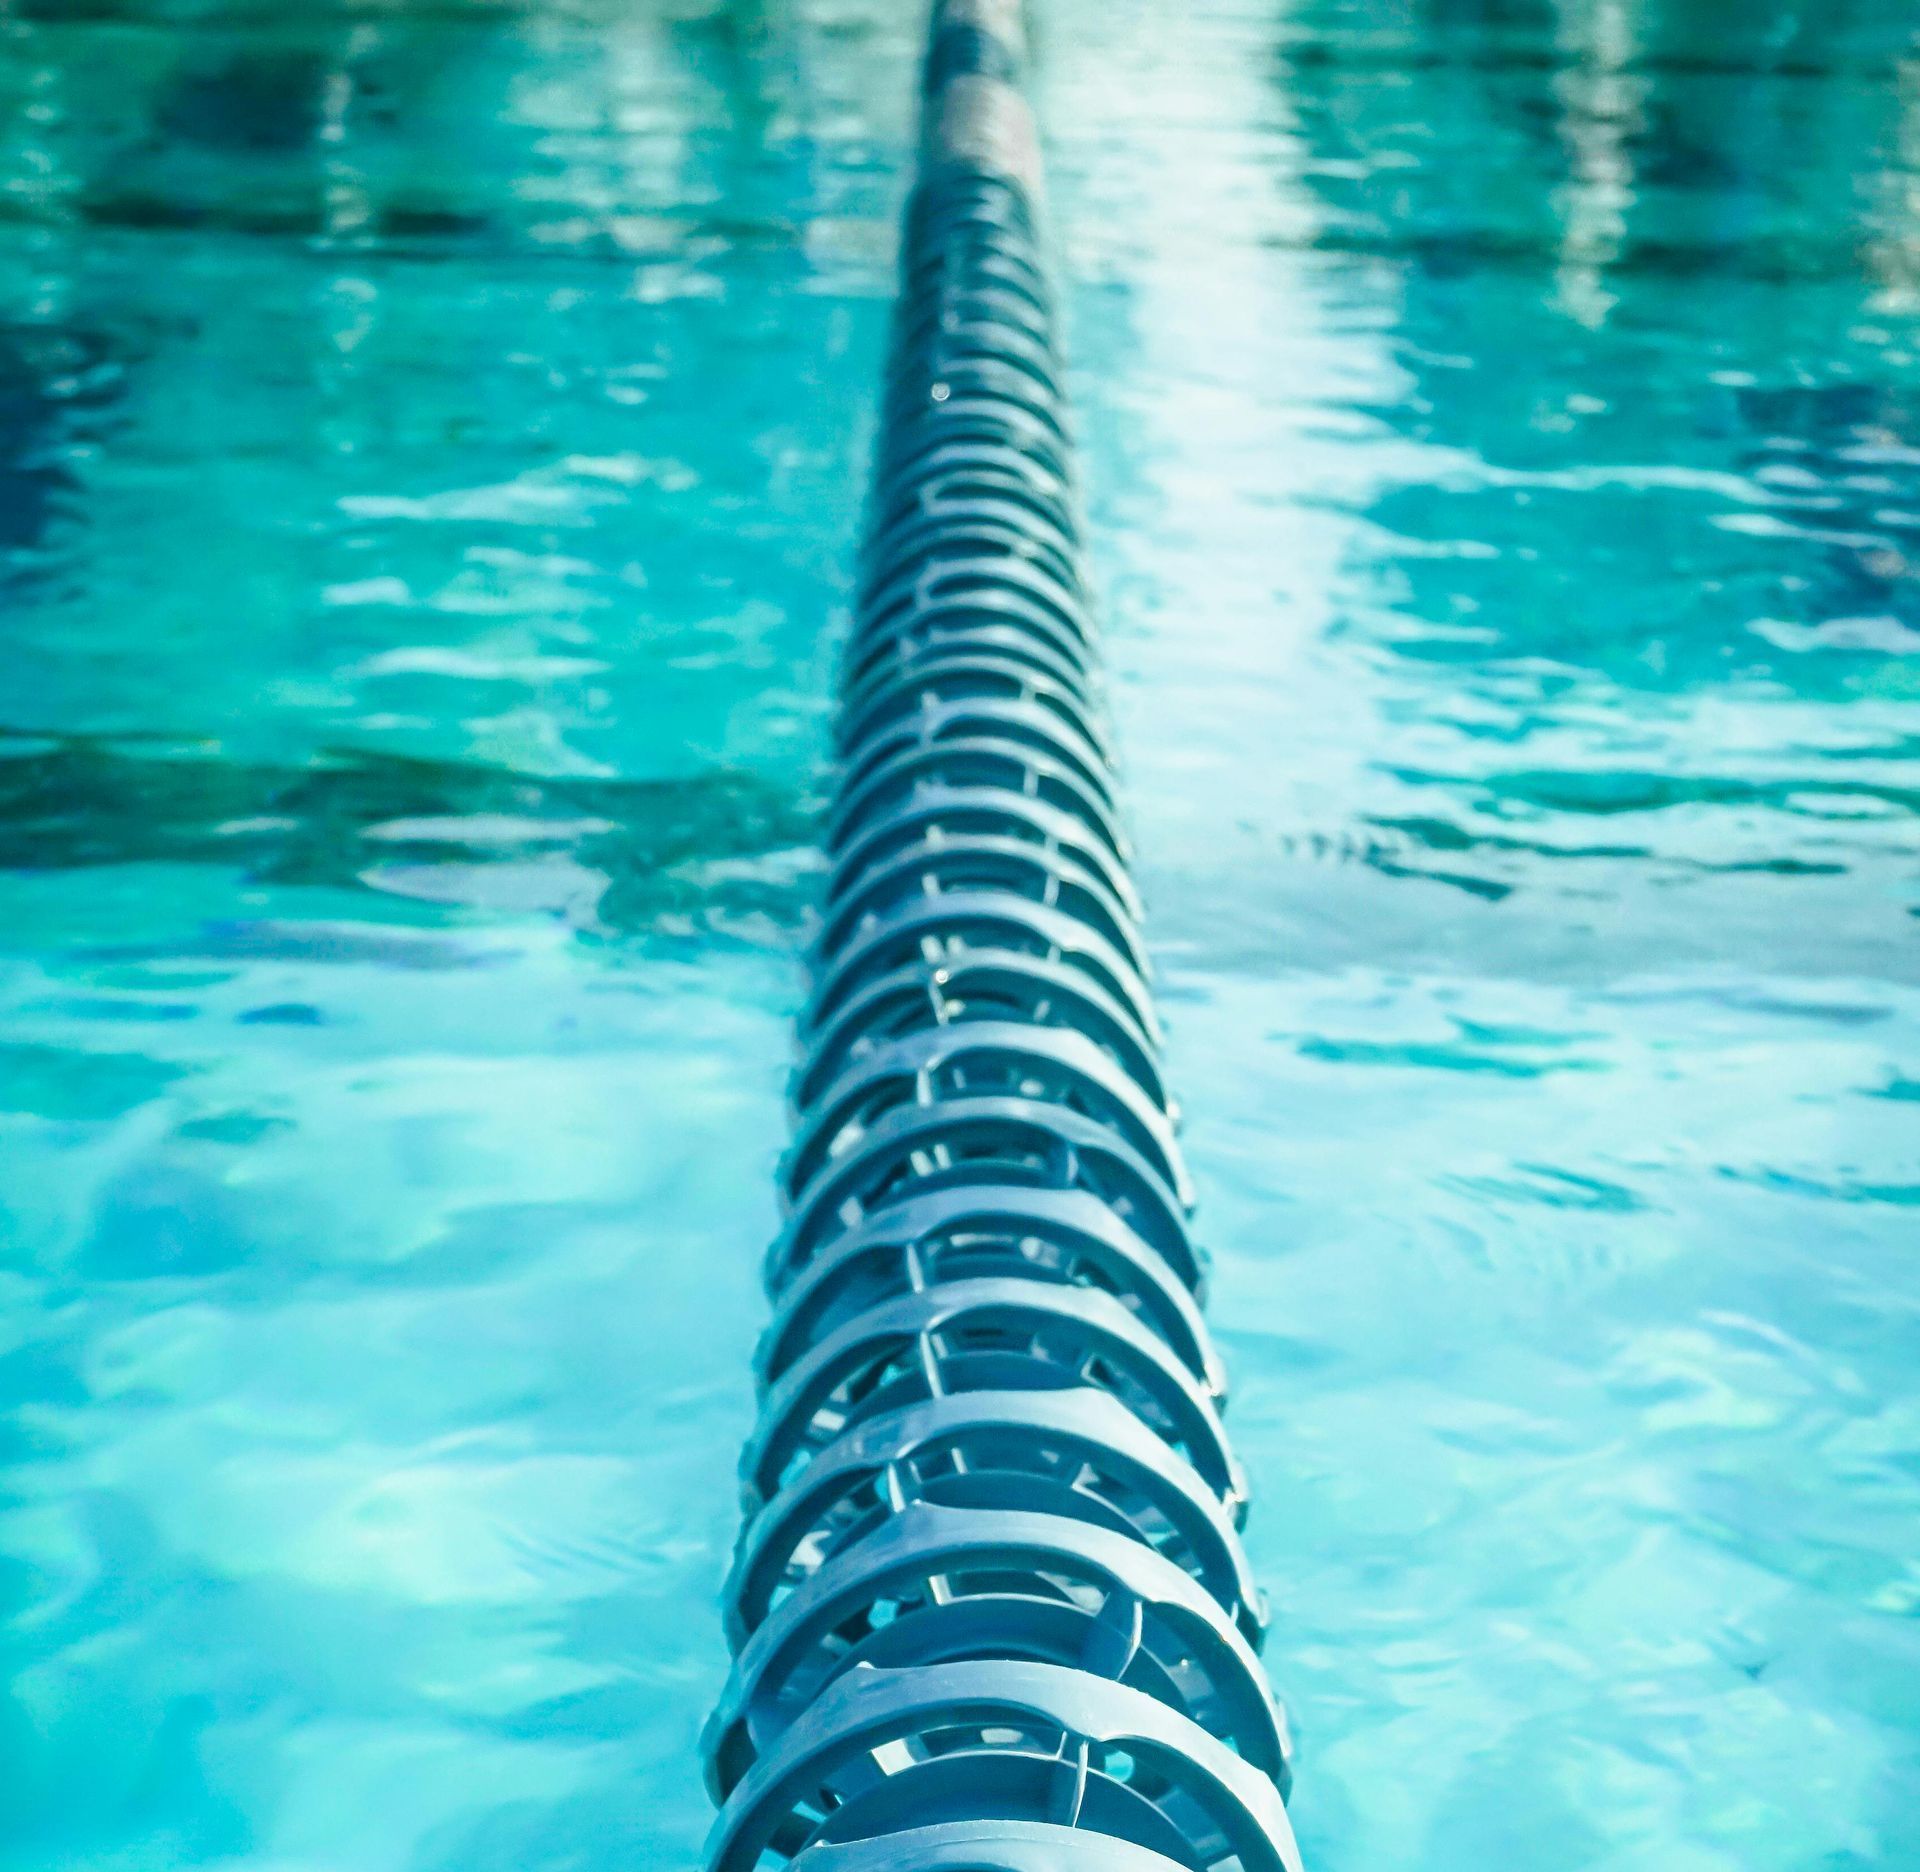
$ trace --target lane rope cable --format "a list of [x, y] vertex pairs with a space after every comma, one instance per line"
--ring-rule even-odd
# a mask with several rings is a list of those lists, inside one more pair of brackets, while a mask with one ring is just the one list
[[1018, 0], [938, 0], [926, 59], [919, 177], [905, 214], [901, 279], [837, 734], [839, 781], [826, 832], [831, 865], [781, 1184], [788, 1217], [764, 1270], [776, 1310], [757, 1354], [760, 1418], [741, 1462], [747, 1516], [724, 1597], [734, 1671], [704, 1736], [705, 1773], [720, 1812], [706, 1851], [707, 1872], [1178, 1872], [1301, 1872], [1286, 1809], [1289, 1742], [1258, 1655], [1266, 1618], [1239, 1539], [1247, 1488], [1223, 1433], [1224, 1374], [1199, 1313], [1203, 1282], [1104, 722], [1051, 283], [1041, 257], [1039, 142], [1019, 87], [1025, 52]]

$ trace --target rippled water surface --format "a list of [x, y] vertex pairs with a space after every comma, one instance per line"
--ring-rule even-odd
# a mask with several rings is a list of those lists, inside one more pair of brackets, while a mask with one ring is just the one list
[[[722, 1673], [717, 1615], [809, 900], [826, 719], [908, 137], [918, 9], [888, 0], [16, 0], [0, 10], [0, 1438], [0, 1864], [9, 1872], [572, 1872], [686, 1865], [707, 1822], [692, 1740]], [[1901, 0], [1043, 0], [1040, 66], [1121, 741], [1256, 1518], [1311, 1864], [1344, 1872], [1909, 1872], [1920, 1863], [1920, 326], [1920, 41]]]

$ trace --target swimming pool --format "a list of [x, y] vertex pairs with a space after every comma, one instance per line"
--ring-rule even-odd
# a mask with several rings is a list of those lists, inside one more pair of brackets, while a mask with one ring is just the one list
[[[0, 758], [0, 1224], [7, 1411], [0, 1866], [564, 1869], [687, 1864], [708, 1821], [692, 1743], [724, 1662], [717, 1617], [810, 895], [834, 645], [872, 411], [920, 21], [895, 5], [462, 0], [290, 10], [265, 0], [31, 0], [0, 22], [0, 551], [10, 650]], [[1312, 1866], [1900, 1872], [1920, 1858], [1916, 1156], [1920, 758], [1920, 58], [1905, 8], [1600, 4], [1063, 0], [1043, 7], [1040, 69], [1125, 775], [1254, 1512], [1250, 1534], [1301, 1751], [1294, 1813]]]

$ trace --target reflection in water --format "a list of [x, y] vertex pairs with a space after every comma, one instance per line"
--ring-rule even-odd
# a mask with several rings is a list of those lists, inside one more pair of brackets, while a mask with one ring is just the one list
[[[1911, 655], [1909, 353], [1870, 325], [1877, 283], [1859, 272], [1860, 235], [1835, 206], [1892, 197], [1880, 183], [1776, 159], [1783, 126], [1840, 165], [1882, 159], [1896, 137], [1895, 65], [1884, 19], [1864, 13], [1823, 37], [1840, 77], [1791, 56], [1807, 39], [1798, 10], [1782, 7], [1700, 58], [1695, 8], [1592, 4], [1436, 9], [1424, 78], [1416, 95], [1380, 80], [1376, 59], [1346, 60], [1369, 29], [1347, 14], [1313, 60], [1287, 35], [1277, 70], [1282, 93], [1327, 150], [1313, 165], [1323, 221], [1312, 243], [1396, 262], [1392, 367], [1403, 381], [1369, 413], [1427, 455], [1424, 473], [1394, 476], [1367, 505], [1369, 554], [1344, 624], [1419, 681], [1395, 703], [1401, 731], [1379, 772], [1430, 796], [1368, 809], [1367, 821], [1433, 852], [1410, 868], [1498, 902], [1526, 875], [1525, 855], [1643, 862], [1672, 890], [1719, 873], [1894, 877], [1913, 800], [1905, 730], [1872, 706], [1890, 692], [1882, 654]], [[1853, 695], [1867, 707], [1826, 727], [1790, 716], [1796, 698]], [[1576, 830], [1573, 814], [1609, 819], [1603, 839]], [[1851, 764], [1829, 775], [1809, 765], [1831, 751]], [[1535, 276], [1497, 277], [1531, 255]], [[1575, 896], [1594, 886], [1559, 866]], [[1822, 358], [1823, 337], [1853, 352]]]
[[[18, 1616], [0, 1628], [0, 1869], [245, 1865], [541, 1871], [692, 1862], [706, 1818], [692, 1742], [723, 1663], [713, 1615], [768, 1230], [829, 688], [882, 323], [919, 20], [886, 0], [412, 0], [293, 9], [252, 0], [17, 0], [0, 23], [0, 537], [11, 602], [0, 780], [0, 1274], [9, 1307], [0, 1547]], [[1313, 1865], [1908, 1872], [1916, 1836], [1913, 1142], [1920, 648], [1911, 572], [1920, 458], [1920, 52], [1907, 6], [1622, 0], [1049, 0], [1038, 39], [1127, 781], [1256, 1506], [1251, 1535], [1276, 1608], [1272, 1661], [1302, 1738], [1298, 1818]]]

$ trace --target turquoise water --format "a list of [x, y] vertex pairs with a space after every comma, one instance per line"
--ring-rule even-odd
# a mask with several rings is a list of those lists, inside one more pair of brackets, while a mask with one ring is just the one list
[[[807, 917], [833, 661], [887, 300], [919, 17], [893, 0], [16, 0], [0, 14], [0, 1410], [0, 1865], [7, 1872], [573, 1872], [687, 1865], [707, 1822], [692, 1740], [722, 1673], [717, 1615]], [[1121, 742], [1254, 1520], [1300, 1752], [1296, 1819], [1321, 1872], [1909, 1872], [1920, 1860], [1920, 930], [1920, 35], [1896, 1], [1047, 0], [1039, 57]]]

